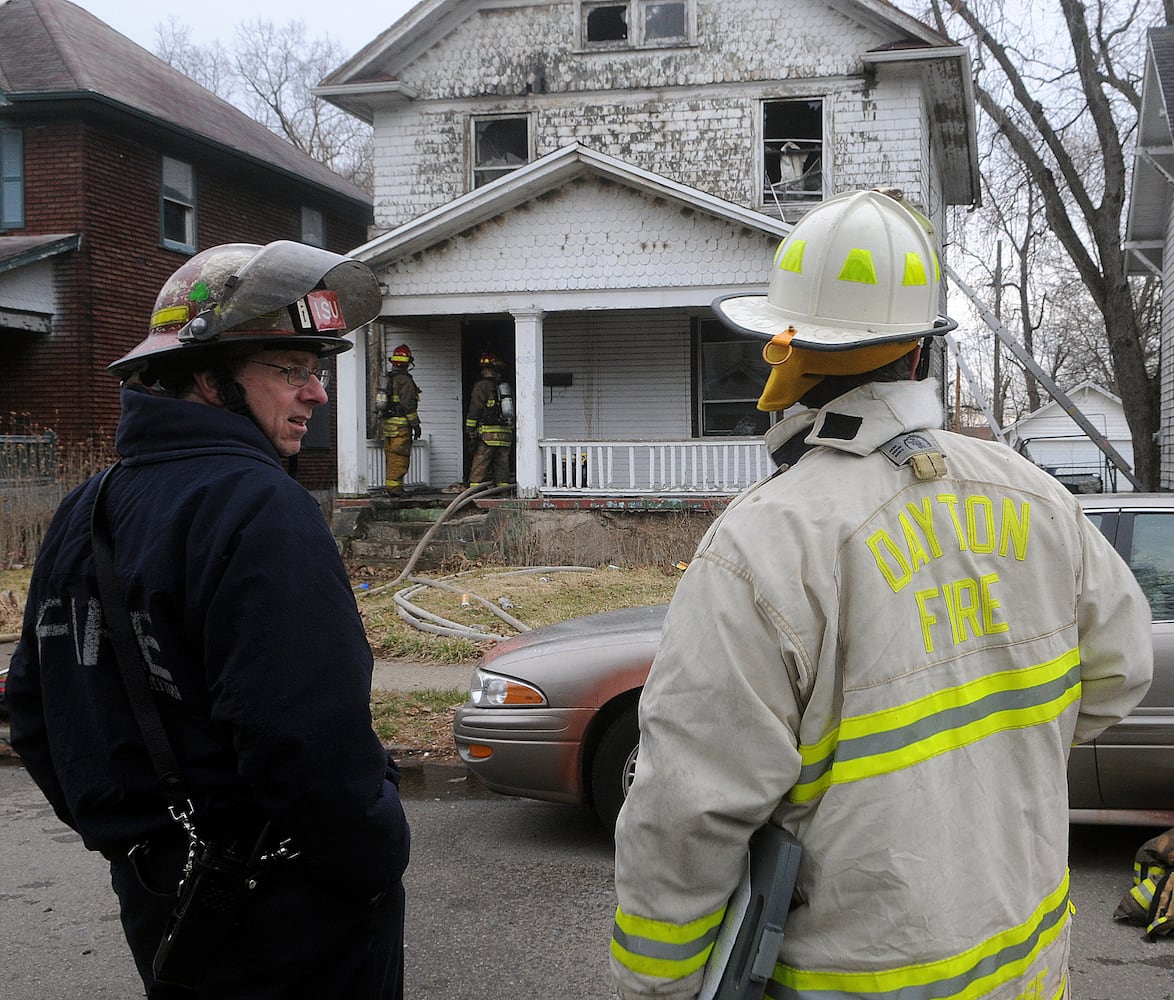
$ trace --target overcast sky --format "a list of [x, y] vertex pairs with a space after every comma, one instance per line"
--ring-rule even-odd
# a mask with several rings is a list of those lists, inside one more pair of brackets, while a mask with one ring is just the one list
[[386, 29], [415, 5], [416, 0], [199, 0], [193, 3], [189, 0], [72, 0], [77, 4], [147, 50], [154, 51], [158, 25], [167, 23], [171, 15], [190, 29], [192, 42], [206, 44], [218, 39], [228, 46], [239, 23], [260, 18], [281, 26], [296, 20], [304, 22], [309, 36], [329, 36], [339, 43], [348, 58]]

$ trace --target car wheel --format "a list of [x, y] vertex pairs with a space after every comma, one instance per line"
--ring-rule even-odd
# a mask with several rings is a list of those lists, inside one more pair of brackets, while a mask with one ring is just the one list
[[632, 705], [618, 716], [606, 730], [600, 742], [593, 761], [591, 780], [595, 811], [606, 828], [614, 828], [617, 816], [630, 787], [634, 776], [639, 737], [637, 706]]

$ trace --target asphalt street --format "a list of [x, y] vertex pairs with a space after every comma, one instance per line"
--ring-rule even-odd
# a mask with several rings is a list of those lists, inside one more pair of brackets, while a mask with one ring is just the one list
[[[406, 772], [403, 793], [413, 832], [412, 861], [405, 881], [409, 902], [405, 944], [408, 998], [426, 1000], [476, 997], [480, 1000], [586, 1000], [612, 996], [607, 974], [607, 942], [615, 906], [612, 841], [587, 812], [570, 807], [501, 797], [486, 791], [461, 768], [424, 764]], [[0, 942], [4, 942], [0, 994], [7, 1000], [122, 1000], [141, 995], [122, 937], [104, 862], [84, 849], [76, 835], [59, 823], [22, 767], [0, 766]], [[1174, 937], [1147, 943], [1140, 929], [1113, 922], [1111, 913], [1130, 884], [1134, 850], [1156, 831], [1140, 828], [1073, 827], [1071, 861], [1074, 914], [1071, 970], [1074, 1000], [1174, 1000]]]
[[[607, 943], [615, 907], [612, 840], [587, 812], [575, 808], [501, 797], [489, 792], [461, 766], [406, 765], [402, 790], [413, 831], [413, 857], [405, 881], [409, 902], [405, 943], [407, 995], [412, 1000], [448, 1000], [472, 996], [483, 1000], [534, 1000], [541, 997], [580, 1000], [613, 996], [607, 977]], [[3, 960], [0, 995], [5, 1000], [124, 1000], [142, 995], [119, 926], [104, 862], [84, 849], [78, 837], [59, 822], [23, 769], [10, 758], [0, 769], [0, 933]], [[1074, 904], [1071, 968], [1072, 1000], [1174, 1000], [1174, 937], [1148, 943], [1139, 929], [1112, 921], [1113, 910], [1130, 885], [1134, 852], [1155, 829], [1073, 826], [1071, 841], [1072, 897]], [[388, 688], [465, 687], [472, 668], [408, 664], [380, 664], [375, 685]]]

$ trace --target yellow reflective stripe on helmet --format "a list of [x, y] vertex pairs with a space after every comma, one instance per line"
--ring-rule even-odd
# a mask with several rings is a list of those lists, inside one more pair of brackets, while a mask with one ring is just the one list
[[907, 704], [845, 719], [816, 743], [800, 745], [802, 764], [799, 779], [787, 795], [791, 802], [808, 802], [823, 794], [831, 786], [888, 774], [979, 741], [996, 733], [1052, 722], [1081, 696], [1079, 649], [1073, 649], [1054, 659], [1028, 668], [1003, 671], [943, 690]]
[[178, 323], [186, 323], [190, 317], [189, 307], [185, 304], [163, 308], [154, 312], [151, 319], [151, 328]]
[[871, 252], [864, 249], [856, 248], [849, 251], [838, 276], [839, 280], [876, 285], [878, 281], [874, 263]]
[[927, 285], [927, 277], [924, 263], [920, 255], [915, 252], [905, 252], [905, 264], [902, 285], [906, 286]]
[[634, 973], [670, 979], [683, 978], [704, 967], [707, 961], [725, 911], [725, 906], [711, 914], [682, 925], [628, 914], [617, 906], [610, 951], [617, 961]]
[[775, 265], [781, 270], [790, 271], [801, 275], [806, 241], [802, 239], [796, 239], [782, 243], [776, 252]]
[[803, 970], [778, 963], [767, 986], [767, 995], [778, 1000], [800, 1000], [838, 996], [849, 996], [867, 1000], [975, 1000], [992, 995], [1029, 971], [1042, 952], [1060, 937], [1070, 917], [1069, 878], [1067, 872], [1060, 885], [1043, 900], [1029, 918], [1020, 924], [994, 935], [971, 949], [941, 961], [867, 972], [836, 972]]

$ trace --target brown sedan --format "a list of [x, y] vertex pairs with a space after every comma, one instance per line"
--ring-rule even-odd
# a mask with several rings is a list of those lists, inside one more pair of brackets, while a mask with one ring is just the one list
[[[605, 825], [613, 825], [634, 773], [638, 743], [637, 702], [658, 644], [666, 604], [604, 613], [547, 626], [498, 644], [476, 667], [469, 701], [458, 709], [454, 724], [455, 742], [463, 760], [493, 790], [505, 794], [592, 806]], [[1081, 495], [1084, 509], [1130, 564], [1153, 608], [1154, 682], [1147, 696], [1129, 718], [1109, 729], [1096, 742], [1073, 748], [1069, 771], [1072, 821], [1174, 825], [1174, 494]]]

